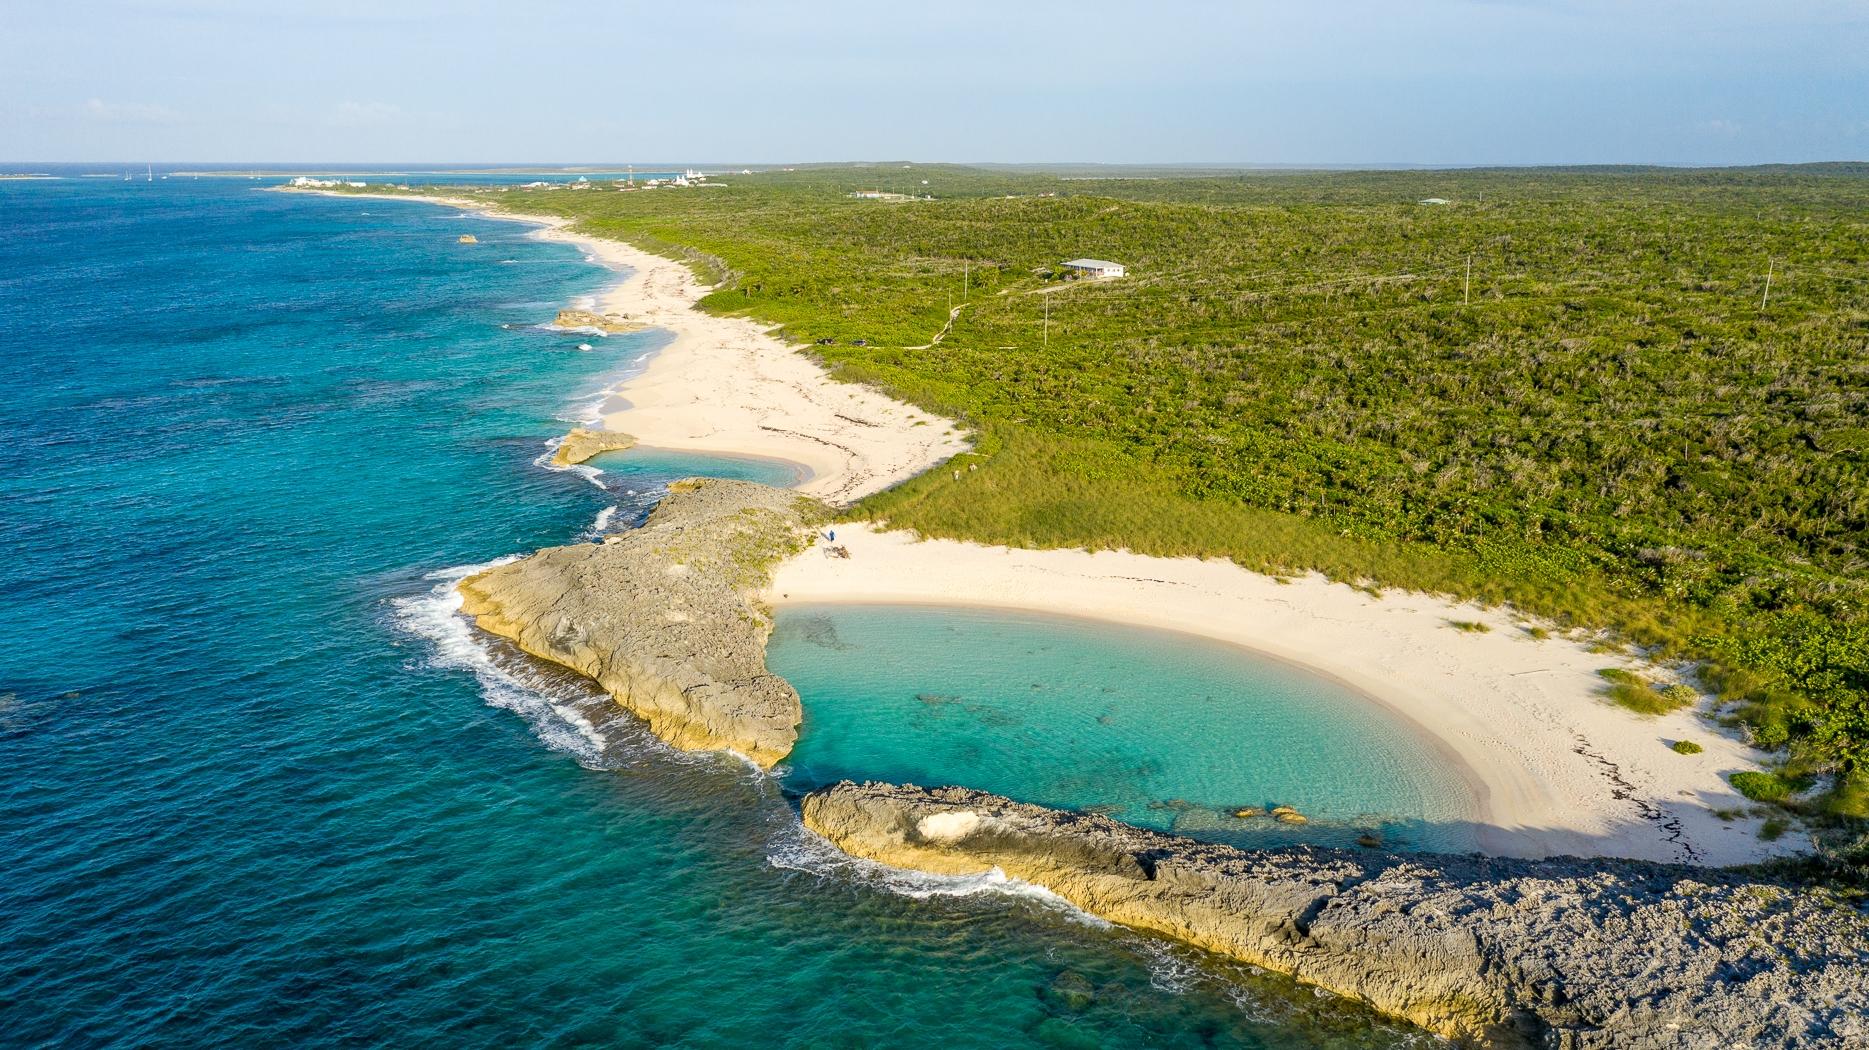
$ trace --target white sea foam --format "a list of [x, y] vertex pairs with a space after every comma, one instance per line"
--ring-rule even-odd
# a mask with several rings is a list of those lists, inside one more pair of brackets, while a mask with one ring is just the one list
[[429, 574], [423, 578], [438, 581], [425, 595], [394, 599], [392, 603], [399, 626], [433, 644], [432, 666], [470, 670], [474, 674], [489, 705], [521, 714], [545, 743], [588, 764], [597, 764], [608, 745], [604, 734], [570, 702], [589, 697], [550, 696], [497, 663], [490, 650], [461, 613], [463, 600], [454, 585], [472, 574], [517, 560], [515, 555], [485, 563], [452, 568]]
[[602, 477], [604, 473], [601, 469], [584, 464], [574, 464], [563, 468], [579, 475], [600, 489], [608, 490], [603, 482]]
[[1079, 908], [1047, 888], [1010, 877], [997, 867], [980, 874], [959, 876], [934, 874], [898, 868], [851, 856], [801, 825], [795, 823], [770, 844], [767, 860], [775, 868], [806, 873], [821, 879], [840, 879], [858, 882], [909, 898], [996, 896], [1032, 903], [1087, 925], [1104, 928], [1112, 924]]
[[608, 531], [616, 513], [619, 508], [615, 504], [601, 508], [592, 524], [585, 532], [585, 536], [589, 538], [596, 538], [602, 536]]
[[1198, 982], [1211, 977], [1198, 966], [1181, 945], [1168, 943], [1154, 938], [1138, 936], [1137, 948], [1145, 959], [1152, 987], [1162, 991], [1179, 994], [1187, 991]]
[[430, 643], [429, 666], [470, 671], [478, 682], [483, 699], [490, 706], [519, 714], [546, 746], [571, 756], [581, 765], [592, 770], [616, 770], [644, 762], [717, 762], [718, 755], [681, 753], [655, 737], [644, 723], [624, 711], [592, 681], [530, 660], [518, 651], [498, 651], [499, 643], [476, 631], [461, 612], [463, 602], [454, 585], [469, 575], [519, 559], [516, 555], [474, 565], [460, 566], [426, 575], [436, 585], [424, 594], [395, 599], [391, 603], [396, 624], [401, 629]]
[[[605, 390], [592, 395], [581, 395], [566, 411], [556, 416], [559, 420], [577, 425], [592, 426], [601, 424], [604, 418], [603, 407], [610, 399], [610, 391]], [[593, 398], [587, 402], [583, 401], [584, 396]]]
[[586, 464], [557, 464], [552, 457], [563, 439], [554, 439], [547, 442], [546, 450], [533, 460], [533, 465], [552, 471], [575, 473], [600, 489], [608, 491], [608, 487], [602, 480], [604, 473], [602, 469]]

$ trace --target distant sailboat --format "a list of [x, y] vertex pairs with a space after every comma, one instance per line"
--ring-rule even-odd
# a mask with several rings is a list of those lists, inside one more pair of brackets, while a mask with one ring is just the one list
[[153, 166], [147, 163], [146, 164], [146, 181], [150, 181], [153, 182]]

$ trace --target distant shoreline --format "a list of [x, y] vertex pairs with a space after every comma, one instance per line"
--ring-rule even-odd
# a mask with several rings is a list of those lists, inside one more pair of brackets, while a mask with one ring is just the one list
[[286, 189], [337, 197], [425, 202], [466, 210], [488, 218], [538, 225], [538, 238], [577, 246], [602, 263], [629, 271], [620, 281], [596, 294], [596, 311], [672, 332], [675, 338], [656, 352], [643, 371], [606, 392], [627, 405], [602, 414], [602, 428], [629, 434], [642, 446], [678, 451], [724, 454], [785, 461], [807, 472], [799, 491], [841, 506], [927, 471], [969, 447], [967, 439], [951, 422], [891, 400], [869, 388], [833, 382], [823, 368], [795, 351], [753, 321], [705, 314], [693, 306], [708, 290], [685, 266], [619, 241], [569, 231], [566, 218], [499, 211], [495, 202], [448, 196]]

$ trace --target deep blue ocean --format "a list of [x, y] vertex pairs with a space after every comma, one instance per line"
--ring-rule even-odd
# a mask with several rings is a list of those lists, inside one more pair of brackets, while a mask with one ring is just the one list
[[449, 610], [448, 584], [469, 566], [635, 522], [670, 478], [701, 472], [785, 481], [783, 465], [649, 453], [604, 458], [601, 473], [546, 469], [547, 443], [659, 343], [657, 332], [595, 340], [536, 327], [615, 277], [567, 247], [529, 239], [524, 228], [417, 204], [277, 194], [248, 179], [114, 178], [0, 183], [0, 871], [0, 1043], [9, 1046], [692, 1046], [968, 1048], [1146, 1046], [1385, 1047], [1429, 1042], [1310, 990], [1097, 922], [990, 880], [926, 880], [840, 859], [799, 831], [787, 783], [730, 760], [670, 753], [580, 682], [481, 641]]

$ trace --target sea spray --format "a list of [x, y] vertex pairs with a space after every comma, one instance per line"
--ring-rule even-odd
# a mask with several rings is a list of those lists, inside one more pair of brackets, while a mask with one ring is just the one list
[[515, 555], [475, 565], [460, 566], [427, 574], [423, 580], [437, 581], [427, 593], [391, 600], [398, 627], [431, 643], [430, 666], [466, 670], [474, 675], [488, 704], [520, 715], [547, 746], [571, 755], [587, 768], [605, 768], [604, 755], [611, 740], [591, 716], [610, 700], [593, 684], [581, 689], [570, 681], [548, 684], [542, 675], [528, 672], [517, 660], [497, 660], [488, 638], [477, 633], [460, 610], [463, 603], [455, 584], [471, 575], [518, 559]]
[[766, 859], [773, 868], [810, 875], [820, 880], [838, 880], [878, 889], [910, 899], [992, 897], [1027, 903], [1092, 927], [1107, 928], [1112, 924], [1081, 910], [1051, 890], [1021, 880], [1009, 878], [997, 868], [974, 875], [942, 875], [897, 868], [846, 854], [794, 819], [772, 839]]

